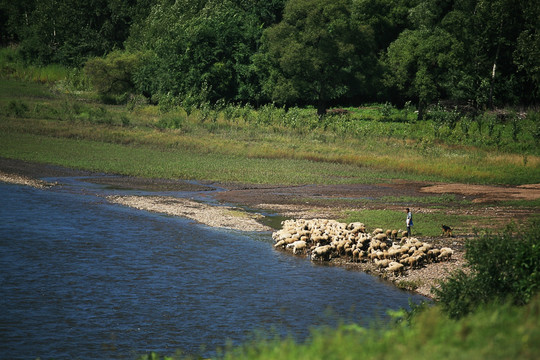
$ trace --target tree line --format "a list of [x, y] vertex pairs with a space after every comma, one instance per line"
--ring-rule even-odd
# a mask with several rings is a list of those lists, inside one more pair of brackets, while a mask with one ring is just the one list
[[271, 103], [281, 106], [315, 106], [321, 116], [329, 106], [362, 104], [368, 102], [389, 102], [399, 106], [409, 102], [417, 104], [420, 119], [428, 105], [438, 103], [459, 104], [474, 110], [481, 110], [498, 106], [538, 106], [540, 90], [540, 2], [533, 0], [212, 0], [22, 0], [0, 0], [0, 39], [3, 46], [16, 45], [22, 60], [34, 64], [58, 64], [83, 68], [98, 91], [108, 94], [132, 93], [142, 94], [156, 103], [171, 98], [186, 106], [218, 102], [260, 105]]

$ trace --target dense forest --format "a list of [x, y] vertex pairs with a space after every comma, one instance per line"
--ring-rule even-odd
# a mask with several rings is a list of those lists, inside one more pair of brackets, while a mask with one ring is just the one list
[[349, 106], [371, 102], [388, 102], [400, 107], [409, 102], [417, 105], [419, 119], [430, 104], [458, 105], [473, 111], [505, 106], [537, 106], [540, 98], [540, 2], [532, 0], [207, 0], [21, 0], [0, 0], [0, 33], [2, 46], [16, 47], [18, 55], [27, 63], [41, 65], [56, 64], [83, 69], [97, 91], [106, 94], [139, 94], [156, 103], [171, 99], [187, 107], [203, 103], [275, 104], [279, 106], [315, 106], [321, 116], [329, 106]]

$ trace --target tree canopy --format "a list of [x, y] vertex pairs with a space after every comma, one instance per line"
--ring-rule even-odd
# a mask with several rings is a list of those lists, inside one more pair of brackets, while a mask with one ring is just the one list
[[[538, 105], [540, 92], [540, 4], [534, 0], [267, 0], [195, 0], [93, 0], [82, 2], [71, 0], [16, 1], [0, 0], [0, 29], [2, 46], [16, 46], [25, 61], [36, 64], [58, 63], [82, 68], [88, 61], [88, 76], [104, 76], [122, 65], [122, 76], [130, 76], [120, 88], [130, 92], [139, 92], [158, 101], [161, 95], [173, 96], [184, 102], [238, 102], [259, 105], [272, 102], [287, 106], [298, 104], [316, 106], [321, 115], [330, 104], [353, 105], [372, 100], [402, 104], [408, 101], [418, 104], [420, 119], [426, 106], [444, 100], [485, 108], [508, 105]], [[93, 79], [94, 84], [107, 84], [103, 79]], [[127, 58], [138, 61], [118, 62]]]
[[319, 116], [324, 114], [329, 101], [345, 95], [352, 96], [361, 92], [377, 62], [374, 50], [374, 37], [372, 29], [358, 21], [351, 13], [351, 2], [347, 0], [338, 0], [330, 2], [323, 0], [290, 0], [287, 5], [281, 22], [266, 30], [263, 40], [267, 57], [267, 63], [271, 69], [263, 87], [272, 100], [283, 103], [300, 101], [316, 101]]

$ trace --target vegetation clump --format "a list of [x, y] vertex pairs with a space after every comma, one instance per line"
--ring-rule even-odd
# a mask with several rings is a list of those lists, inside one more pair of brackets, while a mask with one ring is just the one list
[[462, 317], [474, 311], [483, 304], [494, 302], [503, 303], [507, 301], [516, 305], [523, 305], [528, 303], [538, 292], [540, 288], [540, 223], [539, 219], [534, 219], [529, 225], [519, 228], [515, 226], [508, 226], [502, 234], [485, 234], [467, 242], [465, 256], [468, 262], [469, 271], [459, 270], [442, 283], [440, 288], [434, 291], [442, 309], [453, 318]]

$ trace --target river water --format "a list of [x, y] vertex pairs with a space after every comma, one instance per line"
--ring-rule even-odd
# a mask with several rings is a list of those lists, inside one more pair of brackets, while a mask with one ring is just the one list
[[168, 355], [180, 348], [183, 352], [211, 356], [228, 342], [239, 345], [261, 330], [270, 334], [289, 335], [301, 342], [307, 337], [311, 328], [323, 325], [334, 325], [341, 321], [367, 324], [386, 318], [386, 309], [407, 308], [410, 300], [417, 303], [426, 298], [403, 291], [364, 273], [314, 264], [308, 260], [274, 250], [270, 233], [254, 233], [210, 228], [185, 219], [145, 212], [110, 204], [101, 195], [123, 192], [63, 178], [64, 186], [47, 190], [0, 183], [0, 351], [2, 358], [19, 359], [132, 359], [151, 350]]

